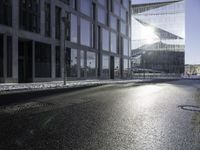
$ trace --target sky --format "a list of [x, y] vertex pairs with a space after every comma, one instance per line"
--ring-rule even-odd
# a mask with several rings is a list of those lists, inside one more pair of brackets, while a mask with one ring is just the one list
[[[188, 64], [200, 64], [200, 0], [185, 0], [186, 2], [186, 40], [185, 59], [185, 63]], [[132, 0], [132, 3], [135, 4], [143, 3], [163, 1], [168, 1], [166, 0]], [[171, 0], [167, 0], [169, 1]]]

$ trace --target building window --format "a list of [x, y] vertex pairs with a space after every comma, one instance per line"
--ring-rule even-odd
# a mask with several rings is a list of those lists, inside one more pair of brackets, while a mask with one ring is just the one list
[[11, 0], [0, 0], [0, 24], [5, 24], [3, 25], [11, 26], [12, 24], [12, 4]]
[[99, 4], [100, 4], [105, 7], [106, 5], [106, 1], [108, 0], [97, 0]]
[[92, 47], [95, 48], [96, 44], [96, 37], [95, 24], [92, 24]]
[[124, 59], [123, 62], [123, 76], [124, 78], [128, 77], [128, 59]]
[[39, 33], [40, 31], [40, 0], [21, 0], [19, 1], [20, 3], [19, 7], [20, 11], [19, 15], [20, 21], [20, 27], [21, 29], [33, 32]]
[[55, 14], [56, 12], [55, 17], [55, 22], [56, 22], [55, 26], [56, 32], [55, 30], [55, 35], [56, 39], [60, 39], [61, 35], [61, 8], [57, 7], [56, 6]]
[[90, 6], [91, 4], [91, 0], [81, 0], [80, 3], [80, 11], [84, 14], [88, 16], [92, 15], [91, 14], [91, 10]]
[[122, 3], [123, 1], [123, 6], [127, 9], [129, 9], [129, 0], [123, 0]]
[[73, 7], [76, 11], [77, 9], [77, 0], [73, 0], [70, 2], [72, 2], [71, 6], [72, 4], [72, 9]]
[[67, 69], [68, 67], [67, 72], [67, 76], [70, 77], [77, 77], [77, 68], [78, 70], [77, 63], [77, 50], [75, 49], [68, 48], [66, 49], [67, 51], [66, 53], [67, 57], [66, 55], [67, 61]]
[[93, 52], [87, 52], [87, 77], [96, 77], [96, 54]]
[[61, 77], [61, 53], [60, 46], [56, 46], [55, 56], [56, 68], [55, 66], [56, 70], [56, 76], [57, 78]]
[[117, 35], [113, 32], [111, 32], [111, 37], [109, 38], [111, 38], [110, 42], [111, 46], [111, 52], [116, 53], [117, 53]]
[[117, 30], [117, 18], [112, 15], [110, 15], [110, 27], [115, 30]]
[[102, 50], [109, 51], [109, 42], [110, 44], [109, 35], [109, 31], [105, 29], [102, 28]]
[[109, 60], [109, 56], [105, 55], [103, 55], [102, 58], [102, 76], [106, 78], [110, 77], [109, 76], [109, 67], [110, 63]]
[[121, 19], [124, 21], [126, 21], [126, 10], [123, 8], [121, 8]]
[[78, 38], [77, 35], [78, 31], [77, 33], [78, 29], [77, 20], [77, 16], [73, 15], [72, 13], [71, 15], [70, 19], [71, 17], [70, 26], [70, 41], [76, 43], [77, 43]]
[[3, 63], [4, 65], [3, 61], [3, 57], [4, 53], [3, 51], [4, 49], [3, 42], [3, 35], [0, 35], [0, 77], [3, 77], [3, 68], [4, 70]]
[[49, 3], [45, 3], [45, 35], [49, 37], [51, 36], [51, 7]]
[[90, 47], [91, 32], [90, 23], [90, 22], [84, 19], [81, 19], [80, 22], [80, 43], [83, 45]]
[[12, 51], [12, 38], [13, 37], [9, 36], [7, 38], [7, 77], [12, 77], [12, 57], [13, 59], [12, 54], [13, 54]]
[[114, 14], [118, 16], [119, 18], [120, 16], [120, 4], [115, 0], [114, 0], [112, 4], [113, 4], [113, 10]]
[[80, 75], [81, 77], [85, 77], [85, 53], [82, 49], [80, 52]]
[[129, 54], [129, 44], [128, 39], [124, 38], [123, 39], [123, 45], [122, 43], [123, 47], [123, 54], [124, 56], [128, 56]]
[[115, 57], [114, 60], [114, 72], [115, 78], [119, 78], [120, 76], [120, 61], [119, 57]]
[[105, 9], [104, 9], [100, 7], [98, 7], [98, 21], [103, 24], [106, 24], [106, 19], [107, 21], [106, 17], [106, 13]]
[[126, 25], [124, 22], [121, 22], [120, 27], [121, 33], [125, 35], [126, 35], [127, 32]]
[[36, 41], [35, 48], [35, 77], [44, 78], [51, 77], [51, 45], [41, 43], [37, 42]]

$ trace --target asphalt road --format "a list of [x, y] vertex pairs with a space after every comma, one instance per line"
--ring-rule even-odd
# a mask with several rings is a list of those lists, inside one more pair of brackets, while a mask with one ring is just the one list
[[[123, 84], [109, 85], [82, 90], [69, 93], [34, 99], [28, 102], [15, 105], [5, 106], [0, 106], [0, 150], [90, 150], [145, 150], [149, 149], [156, 150], [200, 150], [200, 112], [197, 110], [200, 105], [200, 81], [191, 81], [177, 81], [162, 83], [141, 85], [137, 86], [133, 84]], [[198, 106], [193, 108], [184, 106]]]

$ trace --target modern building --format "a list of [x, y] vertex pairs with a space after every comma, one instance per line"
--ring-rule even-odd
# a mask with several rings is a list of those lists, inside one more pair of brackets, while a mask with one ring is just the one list
[[62, 80], [64, 75], [64, 69], [66, 72], [67, 80], [92, 79], [108, 79], [127, 78], [129, 65], [130, 39], [130, 18], [131, 0], [0, 0], [0, 83], [11, 82], [34, 82], [58, 80]]
[[200, 65], [196, 65], [198, 64], [194, 65], [185, 65], [185, 75], [189, 77], [194, 76], [200, 76]]
[[138, 4], [132, 5], [132, 42], [131, 55], [132, 57], [131, 62], [131, 66], [133, 74], [136, 73], [140, 73], [144, 72], [151, 73], [160, 73], [168, 75], [171, 74], [181, 75], [184, 71], [184, 67], [185, 37], [185, 5], [184, 0], [173, 0], [161, 2], [157, 0], [152, 3]]

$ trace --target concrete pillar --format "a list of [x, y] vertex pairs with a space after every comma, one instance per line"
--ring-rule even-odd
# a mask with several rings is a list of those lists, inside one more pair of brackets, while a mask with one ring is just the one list
[[18, 80], [18, 37], [19, 21], [19, 0], [13, 0], [12, 3], [14, 7], [12, 7], [13, 11], [12, 9], [12, 21], [13, 29], [12, 36], [12, 40], [13, 56], [13, 62], [12, 60], [13, 64], [13, 78], [14, 82], [17, 82]]
[[4, 33], [3, 40], [3, 74], [4, 82], [7, 76], [7, 37]]

